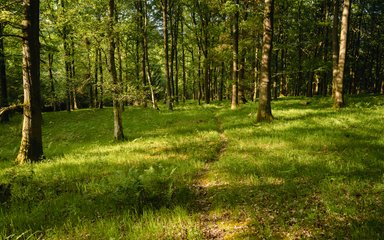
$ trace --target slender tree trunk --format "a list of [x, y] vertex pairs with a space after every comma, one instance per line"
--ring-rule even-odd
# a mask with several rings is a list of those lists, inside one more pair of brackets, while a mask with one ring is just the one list
[[121, 91], [121, 84], [118, 79], [115, 60], [116, 38], [116, 34], [114, 30], [115, 20], [115, 14], [116, 14], [115, 10], [116, 8], [114, 0], [109, 0], [109, 49], [110, 71], [111, 72], [113, 91], [112, 89], [113, 97], [113, 102], [114, 124], [114, 141], [122, 141], [124, 138], [122, 120], [122, 110], [120, 97]]
[[[7, 107], [8, 105], [8, 95], [7, 86], [6, 71], [6, 67], [4, 49], [4, 38], [2, 37], [4, 28], [4, 24], [0, 22], [0, 69], [1, 97], [0, 108], [3, 107]], [[4, 123], [5, 122], [9, 122], [9, 116], [8, 112], [4, 112], [0, 117], [0, 122]]]
[[174, 43], [174, 32], [173, 28], [174, 22], [172, 5], [172, 1], [168, 2], [168, 4], [169, 9], [168, 12], [168, 19], [169, 17], [168, 25], [167, 29], [169, 30], [169, 35], [170, 53], [169, 70], [171, 86], [171, 97], [174, 102], [175, 96], [175, 91], [174, 72], [174, 61], [175, 57], [174, 52], [175, 54]]
[[72, 85], [71, 92], [71, 98], [72, 110], [76, 110], [78, 109], [77, 102], [77, 91], [76, 87], [74, 83], [75, 83], [76, 74], [75, 69], [75, 46], [73, 36], [71, 38], [71, 45], [70, 54], [71, 58], [70, 67], [70, 77]]
[[175, 70], [175, 100], [178, 105], [179, 101], [179, 67], [178, 48], [178, 41], [179, 21], [180, 15], [179, 17], [179, 12], [178, 5], [175, 10], [176, 12], [175, 22], [174, 27], [174, 38], [173, 42], [174, 46], [174, 50]]
[[144, 0], [143, 10], [144, 16], [144, 32], [143, 30], [144, 36], [144, 47], [144, 51], [145, 59], [144, 59], [147, 66], [147, 74], [148, 82], [150, 90], [151, 95], [152, 107], [157, 110], [159, 109], [157, 105], [154, 91], [152, 83], [152, 76], [149, 58], [148, 47], [148, 36], [147, 29], [148, 25], [147, 8], [147, 4], [146, 0]]
[[53, 55], [54, 57], [53, 53], [49, 53], [48, 56], [48, 69], [49, 73], [50, 87], [50, 91], [51, 105], [53, 109], [53, 111], [56, 111], [56, 98], [55, 87], [53, 73], [53, 60], [54, 62]]
[[93, 82], [91, 79], [91, 58], [90, 54], [91, 48], [90, 50], [91, 43], [87, 37], [85, 40], [85, 43], [87, 51], [87, 68], [86, 79], [87, 85], [89, 89], [89, 106], [90, 108], [94, 107], [93, 102], [94, 104]]
[[303, 42], [303, 34], [304, 34], [302, 30], [302, 0], [300, 0], [298, 4], [298, 8], [297, 21], [299, 24], [298, 42], [297, 46], [298, 58], [298, 78], [296, 83], [295, 84], [295, 96], [300, 96], [302, 91], [301, 91], [303, 83], [304, 78], [303, 73], [303, 48], [302, 50]]
[[[246, 62], [246, 58], [247, 48], [243, 46], [240, 52], [239, 65], [238, 69], [239, 73], [238, 78], [238, 101], [240, 101], [240, 99], [243, 104], [247, 103], [246, 95], [245, 90], [246, 92], [245, 85], [245, 76]], [[246, 8], [244, 12], [244, 16], [242, 21], [247, 22], [248, 20], [248, 5], [246, 2]], [[241, 33], [239, 32], [244, 40], [246, 33], [245, 29], [241, 29]]]
[[[120, 38], [118, 38], [117, 41], [116, 46], [117, 44], [117, 49], [118, 67], [118, 83], [121, 85], [120, 92], [121, 90], [120, 94], [124, 94], [124, 90], [122, 86], [123, 84], [123, 62], [121, 50], [121, 46]], [[121, 103], [122, 107], [124, 105]], [[122, 102], [124, 101], [120, 101]]]
[[67, 34], [65, 31], [67, 30], [64, 30], [63, 38], [64, 44], [64, 52], [65, 56], [64, 57], [65, 65], [65, 69], [66, 87], [66, 108], [69, 113], [71, 110], [71, 86], [70, 69], [70, 63], [68, 60], [70, 55], [68, 47], [67, 38]]
[[201, 71], [202, 73], [201, 64], [201, 49], [199, 49], [198, 54], [198, 102], [199, 106], [201, 104], [202, 94], [202, 89], [201, 85], [202, 80], [202, 76]]
[[271, 98], [270, 83], [271, 57], [273, 38], [273, 10], [274, 4], [273, 0], [265, 0], [264, 16], [263, 27], [263, 47], [262, 52], [261, 73], [260, 88], [259, 105], [256, 119], [258, 122], [263, 121], [272, 121], [273, 119], [271, 108]]
[[223, 101], [223, 93], [225, 73], [225, 65], [224, 61], [222, 61], [221, 66], [221, 72], [219, 85], [218, 92], [218, 99], [220, 102]]
[[287, 74], [285, 73], [284, 72], [286, 68], [286, 49], [282, 49], [281, 54], [281, 66], [283, 73], [283, 75], [281, 77], [281, 93], [283, 96], [287, 96], [288, 95], [288, 91]]
[[141, 68], [142, 76], [142, 83], [145, 88], [147, 81], [146, 58], [145, 51], [145, 26], [144, 20], [145, 22], [144, 9], [144, 1], [147, 1], [145, 0], [139, 0], [138, 3], [138, 10], [140, 15], [139, 17], [140, 21], [139, 22], [139, 26], [141, 31], [141, 35], [142, 53], [142, 58], [141, 62], [142, 66]]
[[351, 0], [344, 0], [341, 28], [340, 39], [340, 44], [338, 64], [336, 79], [334, 79], [335, 92], [334, 105], [337, 108], [343, 107], [345, 103], [344, 104], [343, 84], [345, 64], [346, 56], [347, 44], [347, 40], [349, 24], [349, 16], [351, 4]]
[[[62, 37], [64, 49], [64, 58], [65, 72], [65, 76], [66, 100], [65, 98], [66, 105], [66, 109], [69, 113], [71, 110], [71, 83], [70, 74], [71, 70], [70, 57], [70, 51], [68, 43], [68, 31], [69, 33], [68, 27], [65, 23], [62, 30]], [[66, 10], [65, 7], [65, 0], [61, 0], [61, 7], [63, 12], [67, 11]]]
[[254, 69], [254, 84], [253, 101], [255, 102], [259, 95], [259, 61], [258, 54], [259, 50], [256, 46], [255, 51], [255, 57], [254, 62], [255, 60]]
[[95, 50], [95, 58], [94, 73], [95, 81], [94, 79], [94, 84], [93, 88], [94, 94], [93, 104], [95, 108], [99, 107], [98, 94], [98, 71], [99, 65], [98, 67], [99, 50], [97, 47]]
[[[239, 11], [236, 11], [234, 18], [233, 33], [233, 45], [232, 72], [232, 94], [231, 109], [233, 110], [237, 108], [239, 103], [239, 75], [238, 64], [239, 44]], [[237, 5], [239, 4], [239, 0], [234, 0]]]
[[23, 41], [22, 45], [23, 49], [23, 81], [24, 93], [23, 116], [22, 138], [18, 155], [16, 161], [19, 165], [29, 161], [35, 162], [40, 160], [43, 158], [42, 135], [42, 119], [41, 106], [40, 83], [40, 54], [39, 31], [39, 0], [23, 0], [24, 14], [24, 19], [22, 23]]
[[203, 84], [205, 96], [205, 103], [208, 104], [210, 103], [210, 69], [210, 65], [208, 55], [208, 50], [204, 51], [204, 80]]
[[167, 18], [168, 20], [168, 0], [162, 0], [162, 4], [163, 24], [163, 30], [165, 59], [165, 66], [166, 88], [166, 99], [167, 105], [169, 110], [173, 111], [173, 102], [171, 90], [171, 82], [169, 70], [169, 59], [168, 38], [168, 26], [167, 28], [168, 23]]
[[332, 96], [335, 100], [335, 88], [336, 90], [335, 82], [336, 77], [337, 79], [338, 66], [339, 46], [338, 30], [339, 26], [339, 0], [333, 0], [333, 17], [332, 38], [332, 80], [333, 78], [332, 85]]
[[182, 12], [181, 15], [181, 35], [182, 53], [182, 73], [183, 91], [183, 95], [182, 97], [183, 99], [184, 104], [187, 98], [187, 88], [186, 71], [185, 54], [185, 49], [184, 32], [184, 18]]
[[104, 106], [104, 80], [103, 67], [102, 56], [102, 52], [100, 48], [99, 50], [99, 59], [98, 63], [99, 71], [100, 77], [99, 75], [100, 81], [100, 92], [99, 107], [101, 110]]
[[[279, 50], [275, 51], [276, 55], [274, 56], [276, 56], [275, 63], [275, 75], [273, 83], [273, 94], [274, 92], [273, 96], [274, 100], [277, 100], [278, 98], [279, 93], [278, 92], [278, 88], [279, 72]], [[276, 41], [278, 41], [277, 39]]]

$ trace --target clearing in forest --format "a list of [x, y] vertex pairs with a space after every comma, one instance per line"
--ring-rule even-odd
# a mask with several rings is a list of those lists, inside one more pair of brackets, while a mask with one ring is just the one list
[[80, 110], [70, 113], [64, 112], [44, 113], [43, 140], [46, 160], [42, 163], [19, 166], [11, 164], [17, 153], [20, 133], [20, 116], [13, 116], [10, 123], [0, 125], [0, 234], [2, 238], [91, 239], [261, 239], [269, 238], [370, 239], [383, 239], [384, 211], [382, 203], [384, 199], [384, 124], [384, 96], [348, 98], [348, 107], [338, 111], [331, 108], [331, 100], [323, 98], [286, 98], [273, 102], [272, 108], [275, 119], [272, 123], [255, 124], [256, 103], [243, 104], [237, 111], [231, 111], [228, 102], [200, 106], [191, 102], [176, 107], [174, 112], [128, 107], [124, 113], [124, 129], [128, 140], [117, 144], [113, 142], [112, 109]]

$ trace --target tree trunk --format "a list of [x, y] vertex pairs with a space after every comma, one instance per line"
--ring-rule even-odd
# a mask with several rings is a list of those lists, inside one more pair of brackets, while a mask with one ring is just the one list
[[54, 62], [53, 55], [54, 57], [53, 53], [49, 53], [48, 56], [48, 65], [49, 75], [50, 85], [50, 89], [51, 105], [53, 109], [53, 111], [56, 111], [56, 97], [54, 81], [53, 72], [53, 60]]
[[[240, 101], [240, 99], [243, 104], [247, 103], [247, 101], [245, 91], [246, 91], [245, 86], [245, 75], [246, 65], [246, 61], [247, 47], [243, 46], [240, 52], [239, 66], [238, 69], [239, 73], [238, 77], [238, 101]], [[244, 14], [243, 22], [247, 22], [248, 20], [248, 4], [246, 3]], [[240, 33], [243, 39], [245, 39], [247, 34], [245, 30], [242, 28]]]
[[96, 109], [99, 105], [98, 96], [98, 70], [99, 66], [98, 65], [99, 51], [97, 47], [95, 50], [95, 58], [94, 73], [95, 81], [94, 79], [93, 89], [94, 95], [93, 104]]
[[77, 90], [75, 85], [75, 81], [74, 81], [76, 76], [75, 67], [75, 46], [73, 36], [71, 38], [71, 45], [70, 54], [71, 58], [70, 67], [70, 77], [72, 85], [71, 90], [71, 98], [72, 110], [76, 110], [78, 109], [77, 102]]
[[344, 0], [341, 28], [340, 39], [340, 44], [338, 64], [337, 72], [336, 77], [334, 80], [335, 91], [334, 106], [337, 108], [343, 107], [344, 105], [343, 83], [345, 64], [347, 45], [347, 40], [349, 24], [349, 17], [351, 2], [351, 0]]
[[[3, 107], [8, 107], [8, 95], [7, 86], [6, 71], [6, 67], [4, 49], [4, 38], [0, 37], [0, 69], [1, 97], [0, 108]], [[5, 122], [9, 122], [9, 116], [8, 112], [4, 112], [0, 117], [0, 122], [4, 123]], [[3, 35], [4, 25], [3, 23], [0, 23], [0, 35], [1, 37]]]
[[143, 30], [144, 38], [144, 44], [143, 48], [145, 57], [145, 59], [144, 59], [147, 66], [147, 74], [148, 82], [150, 90], [151, 95], [152, 107], [157, 110], [159, 109], [156, 102], [155, 95], [152, 83], [152, 75], [150, 65], [148, 47], [148, 37], [147, 28], [148, 24], [147, 9], [147, 4], [146, 0], [144, 0], [143, 12], [144, 16], [144, 32]]
[[178, 7], [174, 10], [176, 11], [176, 15], [174, 27], [174, 39], [173, 41], [174, 49], [175, 73], [175, 100], [178, 105], [179, 102], [179, 68], [178, 49], [178, 32], [179, 20], [180, 16], [179, 15], [179, 11]]
[[103, 100], [104, 96], [104, 81], [103, 68], [102, 55], [102, 51], [100, 48], [98, 52], [99, 54], [99, 59], [98, 63], [99, 71], [100, 77], [99, 75], [100, 81], [100, 93], [99, 106], [98, 106], [101, 110], [104, 106], [104, 98]]
[[85, 79], [89, 89], [89, 106], [90, 108], [94, 107], [93, 102], [94, 104], [93, 98], [94, 100], [93, 83], [91, 75], [91, 58], [90, 54], [91, 48], [90, 50], [91, 43], [87, 37], [85, 40], [85, 41], [87, 52], [87, 68], [86, 79]]
[[336, 99], [335, 98], [335, 88], [336, 90], [335, 82], [336, 77], [337, 79], [338, 63], [339, 46], [338, 41], [339, 41], [338, 37], [339, 17], [339, 0], [333, 0], [333, 16], [332, 37], [332, 86], [332, 98]]
[[181, 23], [180, 21], [181, 27], [181, 35], [182, 53], [182, 73], [183, 91], [182, 97], [184, 104], [187, 98], [187, 88], [186, 84], [187, 84], [186, 76], [185, 51], [184, 31], [184, 18], [182, 12], [181, 13]]
[[[70, 51], [68, 43], [68, 27], [65, 23], [62, 30], [62, 37], [64, 49], [64, 54], [65, 74], [66, 94], [66, 109], [69, 113], [71, 110], [71, 85], [70, 74], [71, 70], [70, 55]], [[65, 0], [61, 0], [61, 7], [63, 12], [65, 12]]]
[[109, 49], [110, 71], [111, 72], [113, 91], [112, 89], [113, 97], [113, 102], [114, 124], [114, 141], [120, 141], [124, 140], [123, 128], [122, 123], [122, 110], [120, 97], [121, 91], [121, 84], [118, 80], [115, 59], [116, 39], [114, 30], [115, 20], [115, 5], [114, 0], [110, 0], [109, 3]]
[[259, 50], [256, 46], [255, 50], [254, 67], [254, 80], [253, 101], [255, 102], [259, 95], [259, 60], [258, 56]]
[[218, 91], [218, 99], [220, 102], [223, 101], [223, 93], [225, 73], [225, 65], [224, 61], [222, 61], [221, 66], [221, 70], [219, 86]]
[[173, 102], [171, 94], [171, 81], [169, 71], [169, 59], [168, 38], [168, 29], [167, 27], [168, 23], [167, 18], [168, 20], [168, 0], [163, 0], [162, 3], [163, 26], [164, 49], [165, 55], [165, 63], [164, 61], [165, 67], [166, 89], [166, 102], [169, 110], [173, 111]]
[[66, 108], [69, 113], [71, 110], [71, 87], [70, 72], [71, 72], [70, 68], [70, 64], [69, 59], [68, 61], [70, 55], [68, 47], [66, 29], [64, 29], [63, 39], [64, 45], [64, 52], [65, 56], [64, 57], [65, 65], [65, 69], [66, 87]]
[[43, 158], [42, 135], [42, 119], [41, 106], [40, 83], [40, 54], [39, 31], [39, 0], [23, 0], [24, 14], [24, 19], [22, 23], [23, 41], [22, 45], [23, 51], [23, 81], [24, 93], [23, 116], [22, 138], [18, 155], [16, 161], [19, 165], [29, 161], [34, 162], [41, 160]]
[[260, 86], [259, 105], [256, 119], [258, 122], [263, 121], [272, 121], [273, 119], [271, 108], [271, 102], [270, 79], [270, 75], [271, 63], [270, 65], [272, 48], [273, 30], [273, 10], [274, 4], [273, 0], [265, 0], [264, 14], [263, 29], [263, 47], [262, 52], [261, 73]]
[[[231, 109], [233, 110], [237, 108], [239, 103], [239, 94], [238, 96], [239, 90], [239, 78], [238, 63], [239, 43], [239, 11], [236, 11], [234, 18], [233, 33], [233, 49], [232, 68], [233, 66], [232, 73], [232, 94]], [[234, 0], [237, 5], [239, 4], [239, 0]]]

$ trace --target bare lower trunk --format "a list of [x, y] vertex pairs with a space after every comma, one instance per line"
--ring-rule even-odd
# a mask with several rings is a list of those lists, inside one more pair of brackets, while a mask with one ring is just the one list
[[[239, 103], [239, 77], [238, 62], [239, 42], [239, 12], [237, 11], [235, 15], [233, 30], [233, 56], [232, 63], [233, 67], [232, 74], [232, 94], [231, 109], [233, 110], [237, 108]], [[240, 4], [238, 0], [235, 0], [236, 4]]]
[[114, 124], [114, 141], [122, 141], [124, 138], [122, 120], [122, 107], [120, 97], [121, 89], [121, 85], [118, 79], [115, 60], [116, 41], [114, 29], [115, 13], [115, 5], [114, 0], [110, 0], [109, 3], [110, 16], [109, 17], [109, 32], [110, 30], [109, 37], [110, 35], [109, 44], [109, 50], [110, 70], [112, 78], [113, 90], [113, 102]]
[[164, 42], [165, 62], [165, 66], [166, 88], [166, 99], [167, 105], [169, 110], [173, 111], [173, 105], [172, 92], [170, 75], [169, 68], [169, 57], [168, 36], [168, 29], [167, 24], [168, 26], [168, 0], [163, 0], [162, 6], [163, 20], [163, 28]]
[[346, 57], [347, 43], [348, 30], [349, 24], [348, 24], [351, 1], [352, 0], [344, 0], [344, 4], [343, 8], [340, 39], [340, 44], [338, 64], [336, 79], [334, 81], [335, 90], [334, 105], [337, 108], [343, 107], [344, 105], [343, 83], [345, 64]]
[[25, 17], [22, 23], [23, 38], [23, 42], [22, 46], [23, 50], [23, 81], [24, 93], [23, 116], [22, 138], [18, 155], [16, 161], [19, 165], [29, 161], [35, 162], [40, 160], [43, 158], [42, 135], [42, 130], [41, 126], [42, 122], [40, 86], [40, 55], [39, 32], [39, 0], [24, 0], [23, 4]]
[[339, 15], [339, 0], [333, 0], [333, 18], [332, 39], [332, 75], [333, 79], [332, 84], [332, 96], [334, 100], [335, 98], [335, 88], [336, 90], [335, 82], [336, 77], [337, 79], [338, 65], [338, 56], [339, 52], [338, 35]]
[[261, 73], [260, 86], [259, 103], [257, 115], [257, 121], [272, 121], [273, 119], [271, 108], [271, 102], [270, 79], [270, 65], [272, 48], [273, 28], [273, 0], [265, 0], [264, 18], [263, 29], [264, 27], [263, 40], [262, 58], [261, 67]]

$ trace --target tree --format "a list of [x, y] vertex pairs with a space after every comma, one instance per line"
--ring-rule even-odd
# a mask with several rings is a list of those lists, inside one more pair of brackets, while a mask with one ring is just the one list
[[344, 0], [344, 4], [343, 9], [341, 27], [340, 39], [339, 54], [338, 65], [337, 69], [336, 78], [332, 81], [334, 81], [335, 92], [334, 101], [334, 106], [337, 108], [343, 107], [344, 105], [343, 83], [345, 64], [346, 55], [347, 47], [347, 40], [349, 24], [349, 16], [351, 4], [351, 0]]
[[122, 141], [124, 138], [122, 122], [122, 106], [120, 98], [121, 88], [121, 84], [118, 80], [115, 60], [116, 38], [114, 29], [116, 12], [116, 8], [114, 0], [109, 0], [109, 49], [110, 71], [112, 79], [113, 93], [113, 102], [114, 124], [114, 141]]
[[232, 65], [233, 69], [232, 76], [232, 94], [231, 109], [236, 109], [239, 103], [239, 71], [238, 67], [239, 61], [238, 62], [239, 48], [239, 12], [238, 8], [239, 2], [238, 0], [235, 0], [236, 7], [236, 11], [234, 16], [233, 35], [233, 56]]
[[39, 31], [39, 0], [23, 0], [24, 12], [24, 19], [22, 22], [23, 44], [22, 42], [23, 54], [23, 79], [24, 93], [22, 137], [19, 152], [16, 161], [18, 164], [22, 164], [28, 161], [34, 162], [43, 159], [42, 134], [42, 122], [41, 105], [40, 82], [40, 54]]
[[333, 2], [333, 16], [332, 37], [332, 77], [333, 81], [332, 82], [332, 96], [335, 100], [335, 85], [334, 87], [335, 81], [334, 81], [337, 77], [338, 63], [339, 45], [338, 40], [339, 42], [338, 35], [339, 15], [339, 0], [332, 0]]
[[173, 102], [171, 86], [171, 82], [169, 66], [169, 48], [168, 37], [169, 39], [168, 32], [168, 6], [169, 8], [168, 0], [162, 0], [161, 4], [162, 9], [163, 23], [163, 28], [164, 48], [165, 57], [164, 66], [165, 70], [166, 86], [166, 99], [167, 105], [169, 110], [173, 111]]
[[264, 12], [263, 31], [263, 44], [262, 51], [261, 72], [259, 102], [258, 110], [256, 119], [258, 122], [263, 121], [272, 121], [273, 119], [271, 108], [271, 102], [270, 81], [271, 57], [273, 37], [273, 16], [274, 0], [265, 0]]
[[[7, 107], [8, 105], [8, 93], [7, 88], [6, 69], [5, 59], [4, 46], [4, 38], [2, 37], [4, 29], [5, 24], [1, 23], [0, 24], [0, 76], [1, 98], [0, 107]], [[0, 122], [8, 122], [9, 120], [9, 116], [7, 112], [4, 112], [0, 117]]]

